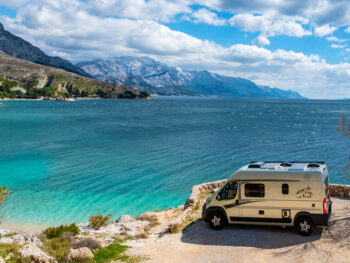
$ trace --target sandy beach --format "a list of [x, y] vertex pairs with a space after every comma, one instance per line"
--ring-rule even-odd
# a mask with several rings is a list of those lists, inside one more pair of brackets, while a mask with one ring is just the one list
[[1, 222], [0, 224], [0, 228], [3, 229], [7, 229], [12, 231], [10, 232], [22, 233], [39, 234], [45, 229], [50, 226], [48, 225], [44, 225], [34, 224], [24, 223], [6, 222]]

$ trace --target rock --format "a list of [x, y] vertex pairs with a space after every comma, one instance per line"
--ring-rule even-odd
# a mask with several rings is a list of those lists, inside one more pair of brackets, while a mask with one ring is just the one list
[[8, 235], [12, 233], [10, 230], [6, 229], [0, 229], [0, 236], [4, 236]]
[[145, 236], [146, 233], [145, 228], [149, 226], [151, 222], [144, 220], [138, 220], [134, 218], [129, 215], [124, 215], [117, 220], [116, 223], [109, 223], [108, 225], [104, 226], [97, 230], [92, 228], [88, 223], [83, 224], [79, 224], [78, 226], [80, 230], [80, 235], [77, 236], [78, 240], [88, 236], [97, 239], [101, 244], [103, 246], [107, 245], [113, 242], [115, 235], [127, 235], [132, 237], [136, 237]]
[[120, 223], [123, 224], [131, 222], [135, 220], [132, 216], [128, 215], [125, 215], [121, 216], [118, 220], [117, 218], [116, 223]]
[[41, 246], [42, 244], [41, 240], [35, 235], [33, 234], [17, 234], [11, 237], [13, 239], [14, 243], [21, 244], [33, 244], [37, 246]]
[[13, 244], [14, 242], [13, 238], [11, 237], [1, 237], [0, 240], [0, 244]]
[[68, 261], [70, 262], [74, 261], [78, 261], [87, 259], [91, 259], [93, 258], [93, 254], [90, 249], [86, 247], [82, 247], [82, 248], [75, 249], [71, 249], [69, 254], [68, 257]]
[[55, 260], [53, 257], [49, 256], [40, 249], [40, 248], [33, 244], [27, 244], [21, 248], [20, 253], [23, 257], [30, 257], [32, 261], [39, 263], [44, 263], [55, 262]]

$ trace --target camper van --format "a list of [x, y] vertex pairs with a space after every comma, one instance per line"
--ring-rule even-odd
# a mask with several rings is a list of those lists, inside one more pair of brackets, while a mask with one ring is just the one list
[[203, 206], [202, 217], [205, 222], [208, 222], [211, 228], [217, 230], [223, 228], [225, 224], [247, 224], [279, 226], [295, 226], [298, 232], [302, 235], [307, 236], [311, 234], [314, 227], [321, 226], [328, 226], [331, 214], [331, 206], [328, 170], [324, 162], [251, 162], [251, 163], [239, 169], [213, 194], [208, 198]]

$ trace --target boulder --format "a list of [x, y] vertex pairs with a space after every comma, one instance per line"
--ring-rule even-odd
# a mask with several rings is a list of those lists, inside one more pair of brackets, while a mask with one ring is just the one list
[[90, 249], [86, 247], [82, 247], [82, 248], [75, 249], [71, 249], [69, 254], [68, 257], [68, 261], [70, 262], [75, 261], [79, 261], [88, 259], [92, 259], [93, 258], [93, 254]]
[[49, 256], [40, 249], [40, 248], [33, 244], [27, 244], [20, 249], [20, 253], [23, 257], [27, 257], [31, 258], [31, 260], [37, 263], [44, 263], [55, 262], [55, 260], [53, 257]]

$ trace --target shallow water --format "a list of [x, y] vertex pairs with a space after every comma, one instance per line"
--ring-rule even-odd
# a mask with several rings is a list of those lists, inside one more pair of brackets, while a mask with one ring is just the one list
[[103, 213], [112, 213], [114, 217], [124, 214], [136, 215], [148, 210], [162, 209], [183, 204], [187, 198], [194, 184], [226, 178], [241, 166], [252, 160], [297, 160], [326, 161], [329, 168], [331, 183], [350, 183], [339, 170], [348, 160], [349, 146], [346, 139], [337, 133], [337, 125], [340, 117], [350, 114], [350, 103], [345, 101], [308, 101], [258, 100], [215, 98], [185, 98], [157, 98], [151, 101], [105, 100], [85, 100], [73, 102], [38, 101], [5, 101], [0, 106], [0, 185], [7, 185], [14, 193], [0, 206], [0, 220], [24, 223], [51, 224], [87, 221], [90, 214]]

